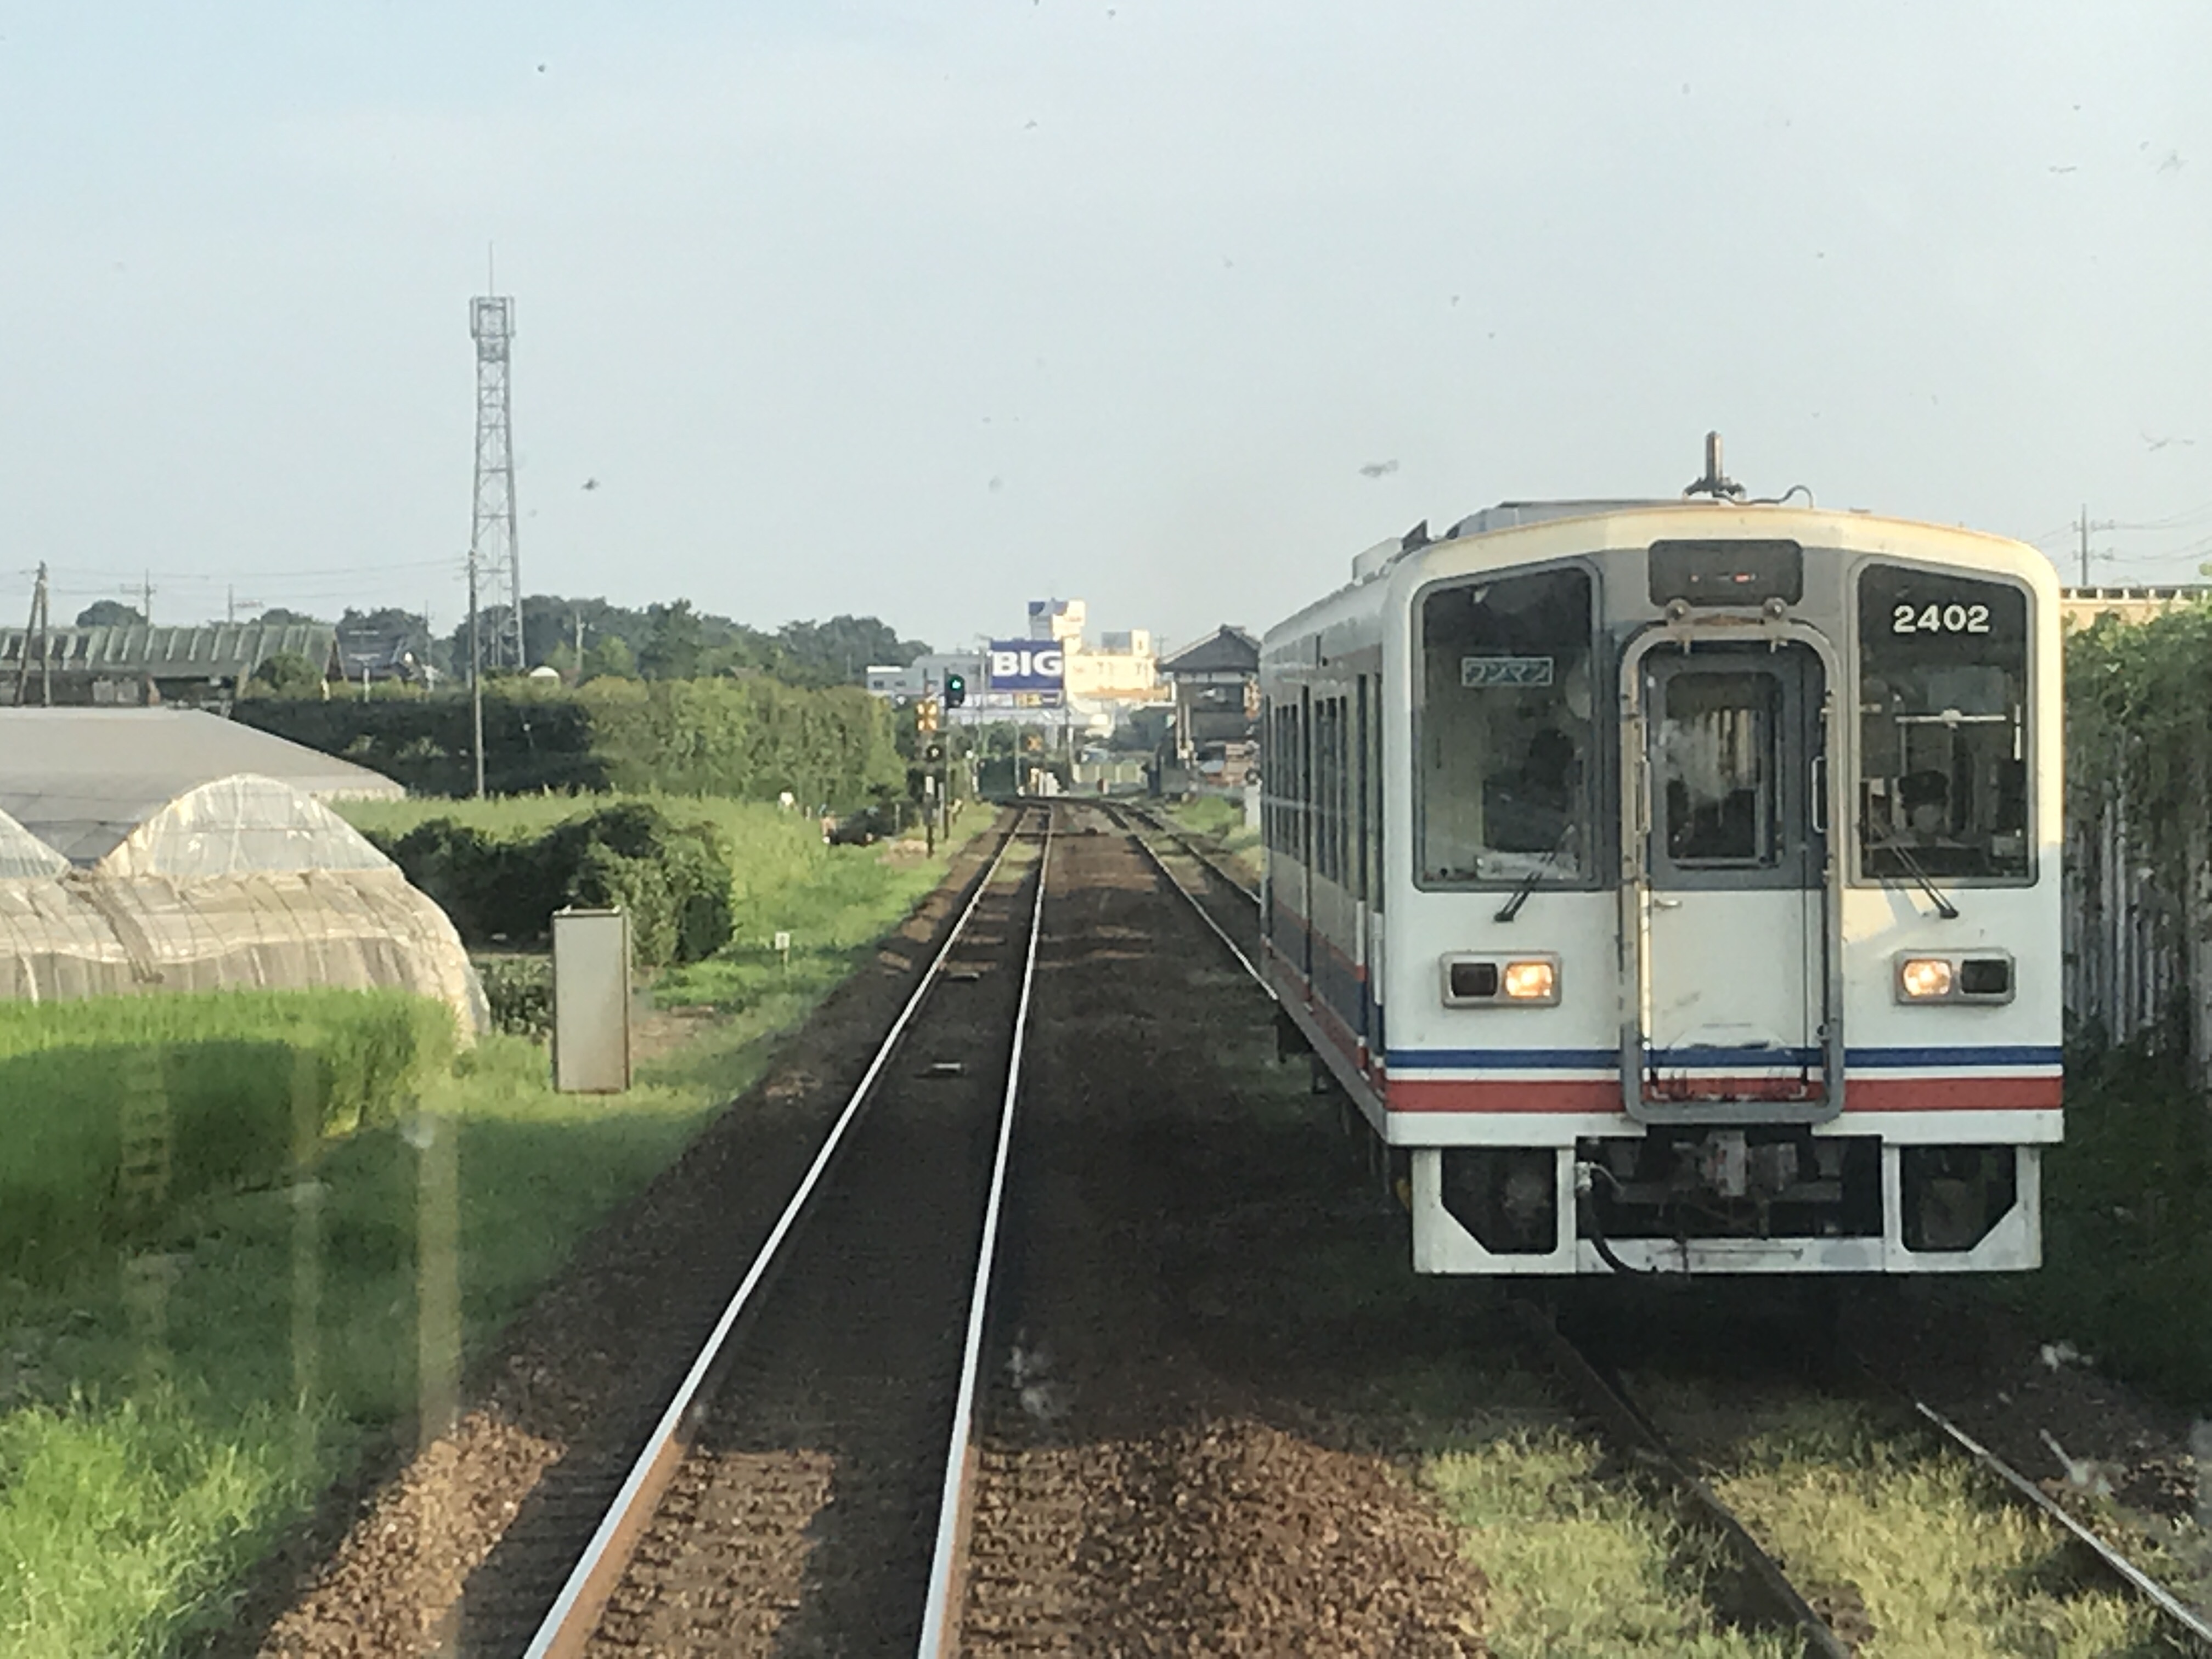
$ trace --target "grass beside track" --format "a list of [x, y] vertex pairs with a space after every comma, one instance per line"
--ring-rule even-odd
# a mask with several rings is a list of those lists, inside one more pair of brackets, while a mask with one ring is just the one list
[[1246, 826], [1242, 802], [1216, 796], [1195, 796], [1165, 805], [1168, 817], [1194, 836], [1249, 887], [1257, 888], [1263, 874], [1264, 853], [1258, 830]]
[[1838, 1622], [1863, 1632], [1858, 1651], [1868, 1656], [1942, 1655], [1947, 1659], [2072, 1658], [2169, 1653], [2148, 1607], [2103, 1583], [2078, 1583], [2065, 1539], [2051, 1524], [1999, 1497], [1974, 1467], [1924, 1440], [1886, 1431], [1857, 1405], [1776, 1385], [1747, 1400], [1741, 1389], [1718, 1396], [1690, 1380], [1631, 1380], [1637, 1400], [1681, 1448], [1702, 1454], [1712, 1486], [1815, 1602], [1846, 1607]]
[[[280, 1176], [206, 1183], [111, 1238], [86, 1234], [74, 1260], [0, 1275], [0, 1652], [30, 1659], [178, 1653], [228, 1620], [240, 1576], [376, 1437], [433, 1400], [538, 1290], [580, 1237], [664, 1168], [709, 1115], [759, 1077], [786, 1034], [942, 876], [947, 860], [887, 859], [881, 848], [828, 848], [810, 822], [794, 837], [775, 823], [753, 836], [741, 893], [741, 936], [724, 955], [664, 981], [663, 1000], [713, 1008], [682, 1043], [641, 1064], [635, 1087], [621, 1097], [562, 1097], [550, 1091], [544, 1048], [507, 1036], [392, 1075], [349, 1112], [326, 1110], [304, 1150], [293, 1143], [299, 1113], [260, 1113], [255, 1132], [283, 1133]], [[344, 1023], [345, 994], [270, 994], [254, 1010], [232, 996], [131, 999], [38, 1011], [49, 1024], [79, 1020], [161, 1087], [198, 1030], [250, 1048], [264, 1067], [288, 1028]], [[788, 967], [767, 945], [777, 927], [795, 934]], [[577, 804], [495, 803], [515, 817]], [[287, 1088], [318, 1071], [278, 1068]], [[0, 1019], [0, 1069], [8, 1065], [8, 1024]], [[84, 1178], [112, 1182], [112, 1163]], [[751, 808], [729, 817], [758, 830]], [[77, 1104], [116, 1114], [109, 1098]]]

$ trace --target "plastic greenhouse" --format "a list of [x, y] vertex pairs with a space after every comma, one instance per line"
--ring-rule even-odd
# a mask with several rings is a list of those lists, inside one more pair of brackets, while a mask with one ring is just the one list
[[[441, 909], [365, 839], [319, 800], [278, 777], [244, 772], [196, 780], [173, 750], [166, 774], [127, 765], [106, 773], [85, 750], [42, 769], [13, 741], [24, 714], [0, 710], [0, 997], [39, 1000], [167, 989], [392, 987], [436, 997], [452, 1008], [465, 1035], [482, 1030], [488, 1021], [482, 989], [456, 932]], [[383, 787], [351, 793], [398, 793], [379, 775], [316, 754], [329, 781], [341, 768]]]

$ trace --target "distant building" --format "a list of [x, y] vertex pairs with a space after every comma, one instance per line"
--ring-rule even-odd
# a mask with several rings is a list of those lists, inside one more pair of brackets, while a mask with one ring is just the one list
[[227, 710], [242, 683], [271, 656], [289, 652], [303, 657], [327, 678], [340, 672], [336, 629], [329, 624], [248, 623], [161, 627], [144, 623], [40, 629], [0, 629], [0, 706], [51, 704], [67, 707], [179, 705]]
[[2212, 595], [2212, 584], [2182, 584], [2166, 586], [2069, 586], [2062, 589], [2061, 609], [2062, 626], [2068, 629], [2081, 627], [2103, 616], [2117, 616], [2128, 622], [2142, 622]]
[[1028, 605], [1028, 638], [1080, 642], [1086, 629], [1087, 605], [1083, 599], [1056, 599], [1032, 600]]
[[[1065, 689], [1077, 705], [1115, 705], [1119, 712], [1160, 697], [1159, 666], [1152, 636], [1146, 629], [1103, 633], [1097, 647], [1089, 646], [1079, 635], [1063, 637]], [[1080, 613], [1081, 601], [1068, 602]]]
[[928, 653], [908, 665], [870, 665], [866, 671], [866, 689], [872, 694], [890, 700], [926, 696], [942, 696], [946, 674], [957, 673], [964, 678], [971, 696], [984, 685], [985, 659], [981, 652]]
[[1256, 769], [1259, 752], [1259, 641], [1243, 629], [1224, 623], [1213, 633], [1163, 659], [1158, 667], [1173, 686], [1174, 717], [1171, 743], [1160, 756], [1162, 790], [1170, 793], [1190, 787], [1241, 788]]
[[343, 678], [357, 686], [364, 681], [398, 681], [432, 684], [438, 675], [427, 659], [427, 649], [416, 629], [383, 630], [351, 629], [337, 633], [336, 643]]

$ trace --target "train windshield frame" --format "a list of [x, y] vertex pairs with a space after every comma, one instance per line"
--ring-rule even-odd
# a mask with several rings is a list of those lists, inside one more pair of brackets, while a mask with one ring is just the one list
[[1416, 885], [1425, 890], [1507, 890], [1529, 882], [1552, 888], [1589, 889], [1603, 879], [1599, 805], [1601, 772], [1598, 573], [1588, 561], [1577, 560], [1439, 582], [1421, 589], [1413, 605], [1414, 859]]
[[2022, 584], [1992, 573], [1880, 560], [1862, 564], [1856, 574], [1858, 725], [1854, 779], [1856, 878], [1861, 884], [1914, 880], [1918, 872], [1951, 886], [2028, 886], [2035, 884], [2033, 596]]

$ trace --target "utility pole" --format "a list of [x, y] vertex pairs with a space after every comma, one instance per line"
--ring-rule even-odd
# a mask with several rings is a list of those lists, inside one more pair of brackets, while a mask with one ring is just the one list
[[143, 572], [141, 612], [143, 621], [150, 627], [153, 621], [151, 611], [151, 598], [154, 589], [150, 578], [150, 570]]
[[2090, 569], [2092, 555], [2088, 538], [2093, 531], [2115, 528], [2114, 521], [2091, 521], [2087, 516], [2087, 507], [2084, 501], [2075, 527], [2079, 535], [2080, 585], [2086, 589], [2092, 585]]
[[470, 654], [471, 658], [470, 678], [472, 727], [472, 747], [476, 798], [483, 799], [486, 792], [482, 687], [482, 651], [479, 616], [477, 552], [472, 544], [467, 562]]
[[14, 706], [23, 705], [34, 635], [40, 641], [45, 704], [52, 706], [51, 628], [48, 610], [48, 567], [43, 561], [38, 565], [35, 582], [12, 700]]

